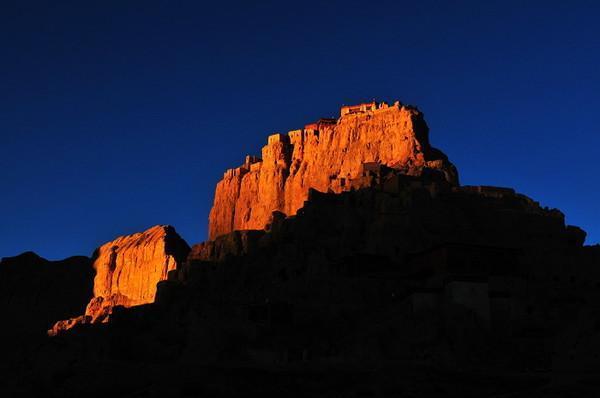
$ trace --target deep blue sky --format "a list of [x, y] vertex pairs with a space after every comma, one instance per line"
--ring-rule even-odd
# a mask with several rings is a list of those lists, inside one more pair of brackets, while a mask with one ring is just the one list
[[190, 244], [204, 240], [214, 186], [226, 168], [240, 164], [245, 154], [258, 154], [269, 133], [295, 129], [321, 116], [337, 116], [339, 105], [374, 99], [416, 104], [425, 112], [434, 145], [444, 150], [460, 170], [462, 183], [510, 186], [550, 207], [561, 208], [570, 224], [580, 225], [589, 232], [587, 243], [600, 242], [600, 113], [600, 10], [597, 2], [459, 2], [394, 1], [240, 2], [162, 1], [40, 2], [3, 0], [0, 5], [0, 188], [0, 257], [31, 250], [51, 259], [92, 252], [95, 247], [119, 235], [140, 231], [154, 224], [173, 224]]

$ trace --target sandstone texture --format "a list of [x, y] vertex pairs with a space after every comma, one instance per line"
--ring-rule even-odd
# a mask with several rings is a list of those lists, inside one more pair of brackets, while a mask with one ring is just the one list
[[351, 107], [344, 107], [338, 120], [324, 119], [287, 134], [274, 134], [269, 137], [267, 145], [262, 148], [262, 158], [248, 156], [243, 166], [226, 171], [222, 180], [217, 184], [213, 207], [209, 216], [209, 239], [236, 230], [263, 229], [268, 222], [273, 211], [279, 211], [288, 216], [294, 215], [307, 198], [309, 189], [337, 193], [360, 187], [358, 180], [363, 176], [365, 164], [380, 164], [399, 170], [405, 174], [417, 176], [427, 171], [440, 173], [447, 182], [454, 185], [458, 185], [458, 172], [443, 153], [429, 145], [428, 128], [422, 113], [413, 107], [404, 106], [397, 102], [392, 105], [373, 103]]
[[91, 316], [94, 321], [105, 318], [110, 309], [117, 305], [128, 307], [153, 302], [156, 294], [156, 286], [159, 281], [167, 279], [168, 272], [176, 269], [186, 257], [189, 251], [189, 245], [178, 235], [173, 227], [160, 225], [153, 227], [143, 232], [120, 237], [99, 247], [95, 252], [93, 258], [93, 266], [96, 271], [96, 275], [94, 279], [94, 297], [90, 302], [86, 310], [86, 315]]
[[94, 253], [92, 260], [93, 268], [96, 272], [93, 282], [93, 296], [85, 309], [85, 315], [56, 322], [48, 334], [54, 335], [80, 324], [88, 323], [107, 322], [116, 306], [130, 307], [154, 302], [158, 282], [166, 280], [169, 272], [177, 269], [186, 258], [190, 249], [186, 242], [178, 235], [172, 226], [158, 225], [140, 233], [120, 237], [99, 247]]

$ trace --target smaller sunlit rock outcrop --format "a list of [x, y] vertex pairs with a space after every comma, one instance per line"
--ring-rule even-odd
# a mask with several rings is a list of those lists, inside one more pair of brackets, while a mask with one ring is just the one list
[[190, 249], [186, 242], [180, 237], [172, 226], [158, 225], [143, 232], [120, 237], [99, 247], [95, 252], [92, 261], [96, 274], [94, 280], [93, 297], [87, 306], [84, 316], [57, 322], [49, 333], [52, 335], [81, 323], [89, 323], [106, 322], [115, 306], [130, 307], [153, 302], [156, 294], [156, 286], [159, 281], [166, 280], [168, 272], [176, 269], [185, 259]]

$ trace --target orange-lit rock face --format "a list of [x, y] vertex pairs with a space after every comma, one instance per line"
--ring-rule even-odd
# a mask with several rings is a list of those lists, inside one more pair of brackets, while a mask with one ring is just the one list
[[90, 323], [107, 322], [115, 306], [122, 306], [129, 307], [154, 302], [158, 282], [167, 279], [168, 272], [178, 268], [186, 258], [190, 250], [186, 242], [178, 235], [173, 227], [158, 225], [143, 232], [120, 237], [103, 245], [96, 250], [92, 259], [93, 267], [96, 272], [93, 289], [93, 297], [86, 306], [85, 315], [56, 322], [52, 328], [47, 333], [53, 336], [81, 324]]
[[356, 113], [344, 113], [337, 123], [318, 123], [302, 130], [293, 131], [285, 135], [270, 135], [267, 145], [262, 148], [262, 160], [249, 158], [243, 166], [228, 170], [216, 188], [214, 203], [209, 218], [209, 239], [236, 230], [263, 229], [268, 222], [273, 211], [280, 211], [289, 216], [295, 214], [307, 198], [309, 187], [323, 192], [332, 191], [338, 193], [356, 187], [356, 183], [363, 172], [363, 164], [374, 162], [398, 169], [410, 175], [418, 175], [426, 168], [442, 172], [450, 184], [459, 184], [457, 171], [444, 154], [430, 146], [428, 138], [428, 129], [422, 114], [418, 110], [395, 103], [391, 106], [375, 104], [364, 110], [358, 109]]
[[115, 305], [131, 306], [154, 302], [157, 282], [167, 279], [167, 273], [175, 269], [185, 258], [190, 249], [171, 226], [155, 226], [143, 232], [121, 237], [105, 244], [96, 250], [93, 261], [93, 265], [96, 271], [96, 275], [94, 279], [94, 297], [87, 306], [86, 315], [91, 316], [94, 322], [99, 318], [104, 319]]

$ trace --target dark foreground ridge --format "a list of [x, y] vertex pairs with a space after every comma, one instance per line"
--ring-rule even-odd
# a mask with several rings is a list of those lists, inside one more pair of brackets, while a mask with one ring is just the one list
[[[35, 344], [19, 344], [19, 353], [4, 361], [5, 389], [17, 395], [74, 396], [185, 396], [236, 397], [240, 396], [441, 397], [533, 397], [596, 396], [600, 390], [600, 246], [584, 246], [585, 231], [565, 224], [564, 215], [508, 188], [460, 186], [442, 153], [444, 167], [430, 167], [424, 162], [412, 171], [374, 161], [362, 162], [341, 189], [322, 192], [308, 187], [304, 204], [290, 216], [279, 210], [272, 212], [264, 229], [236, 230], [189, 248], [170, 227], [155, 227], [143, 233], [120, 238], [101, 247], [83, 269], [97, 269], [94, 297], [107, 297], [119, 293], [99, 320], [84, 312], [90, 290], [59, 320], [80, 315], [79, 321], [52, 330], [55, 337], [39, 338]], [[356, 120], [357, 132], [373, 128], [366, 104], [350, 110], [364, 119]], [[19, 259], [21, 266], [39, 260], [30, 254]], [[118, 269], [128, 269], [130, 276], [114, 279]], [[145, 274], [159, 281], [154, 291]], [[12, 285], [25, 286], [26, 278]], [[418, 150], [409, 157], [419, 158]]]

